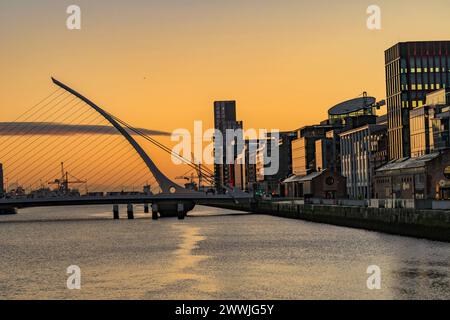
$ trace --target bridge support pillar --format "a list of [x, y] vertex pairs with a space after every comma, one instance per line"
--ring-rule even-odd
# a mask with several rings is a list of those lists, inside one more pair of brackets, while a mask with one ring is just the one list
[[183, 203], [178, 203], [177, 208], [178, 218], [179, 220], [183, 220], [185, 218], [185, 214], [184, 205]]
[[144, 213], [149, 213], [149, 204], [145, 203], [144, 206]]
[[116, 221], [117, 220], [120, 218], [119, 213], [119, 205], [114, 205], [113, 208], [113, 217]]
[[158, 220], [159, 216], [158, 215], [158, 205], [156, 204], [152, 204], [152, 219], [154, 220]]
[[12, 215], [17, 214], [17, 208], [7, 207], [0, 207], [0, 215]]
[[128, 204], [127, 207], [127, 215], [129, 220], [135, 219], [134, 218], [134, 211], [133, 204]]

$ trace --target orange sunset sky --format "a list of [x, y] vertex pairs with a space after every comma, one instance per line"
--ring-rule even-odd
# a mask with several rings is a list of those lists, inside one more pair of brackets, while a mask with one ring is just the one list
[[[11, 121], [54, 89], [49, 76], [54, 76], [73, 87], [113, 114], [138, 127], [168, 131], [180, 128], [192, 129], [194, 120], [203, 120], [206, 128], [213, 125], [213, 100], [237, 99], [239, 120], [243, 120], [245, 127], [290, 130], [325, 119], [327, 110], [338, 102], [355, 97], [366, 91], [380, 100], [385, 98], [384, 71], [384, 50], [400, 41], [425, 40], [445, 40], [450, 38], [449, 0], [344, 1], [260, 0], [221, 0], [96, 1], [0, 0], [1, 71], [0, 76], [0, 122]], [[72, 4], [80, 5], [82, 12], [82, 29], [71, 31], [66, 28], [66, 7]], [[371, 31], [366, 28], [367, 6], [378, 4], [382, 11], [382, 31]], [[173, 176], [181, 171], [166, 163], [161, 166]]]

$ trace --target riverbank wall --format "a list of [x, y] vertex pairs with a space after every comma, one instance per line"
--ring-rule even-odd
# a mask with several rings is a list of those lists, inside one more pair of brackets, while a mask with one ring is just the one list
[[236, 203], [216, 203], [211, 206], [227, 209], [243, 211], [259, 214], [265, 214], [284, 218], [297, 219], [308, 221], [369, 230], [382, 232], [397, 235], [413, 237], [439, 241], [450, 242], [450, 211], [440, 210], [424, 210], [397, 208], [377, 208], [350, 206], [340, 206], [286, 203], [280, 203], [268, 201], [260, 202]]

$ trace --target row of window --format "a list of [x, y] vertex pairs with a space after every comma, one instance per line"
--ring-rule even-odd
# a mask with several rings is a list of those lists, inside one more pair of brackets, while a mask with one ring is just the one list
[[[407, 74], [409, 70], [410, 73], [429, 73], [427, 72], [434, 73], [444, 73], [446, 72], [446, 68], [445, 67], [441, 67], [439, 68], [400, 68], [400, 73], [405, 74]], [[450, 69], [448, 69], [448, 72], [450, 72]]]
[[410, 86], [407, 84], [402, 84], [401, 87], [402, 91], [410, 90], [409, 89], [409, 88], [412, 90], [439, 90], [442, 88], [447, 88], [447, 86], [446, 84], [442, 84], [442, 85], [439, 83], [435, 84], [431, 84], [425, 83], [427, 84], [411, 84], [411, 86]]
[[376, 179], [376, 183], [379, 184], [385, 184], [390, 183], [390, 179], [388, 178], [378, 178], [380, 179]]

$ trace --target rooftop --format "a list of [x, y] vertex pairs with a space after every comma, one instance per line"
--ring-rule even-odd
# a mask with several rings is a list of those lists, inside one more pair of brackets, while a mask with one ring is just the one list
[[308, 175], [304, 176], [300, 176], [294, 175], [290, 177], [283, 181], [283, 183], [302, 182], [312, 181], [312, 180], [326, 172], [327, 171], [326, 169], [319, 172], [314, 172]]
[[375, 104], [376, 100], [374, 97], [360, 97], [343, 102], [331, 108], [328, 112], [330, 116], [337, 116], [344, 115], [356, 112], [360, 110], [366, 109], [371, 107]]
[[375, 171], [379, 172], [406, 169], [419, 168], [425, 166], [427, 162], [428, 162], [438, 157], [439, 157], [440, 153], [433, 153], [431, 154], [430, 154], [415, 158], [404, 158], [389, 162], [389, 163]]

